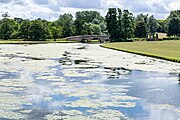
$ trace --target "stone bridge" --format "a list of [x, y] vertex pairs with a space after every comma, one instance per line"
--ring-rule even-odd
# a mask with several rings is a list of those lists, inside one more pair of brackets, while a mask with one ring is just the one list
[[104, 43], [106, 41], [110, 41], [110, 37], [105, 35], [80, 35], [78, 36], [71, 36], [66, 38], [66, 40], [74, 41], [85, 42], [90, 42], [92, 40], [99, 40], [100, 43]]

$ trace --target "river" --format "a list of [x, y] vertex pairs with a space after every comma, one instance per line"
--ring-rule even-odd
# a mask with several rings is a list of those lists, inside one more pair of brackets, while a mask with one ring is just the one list
[[54, 44], [32, 45], [1, 45], [0, 48], [0, 120], [19, 119], [39, 120], [43, 119], [52, 120], [126, 120], [176, 120], [180, 119], [180, 86], [178, 73], [180, 69], [179, 63], [168, 62], [166, 61], [143, 57], [126, 53], [101, 48], [97, 45], [81, 44], [69, 44]]

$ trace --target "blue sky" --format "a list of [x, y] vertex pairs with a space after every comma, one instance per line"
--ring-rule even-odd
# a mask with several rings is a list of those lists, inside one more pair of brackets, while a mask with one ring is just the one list
[[100, 12], [104, 17], [109, 7], [118, 7], [122, 9], [127, 9], [129, 10], [135, 15], [142, 13], [147, 14], [152, 14], [158, 19], [163, 19], [167, 17], [170, 11], [178, 9], [180, 9], [180, 0], [0, 0], [0, 14], [2, 14], [6, 12], [8, 12], [11, 17], [18, 17], [30, 19], [35, 19], [40, 17], [40, 18], [48, 20], [56, 20], [59, 16], [61, 14], [66, 13], [70, 13], [74, 15], [76, 11], [91, 10], [96, 10]]

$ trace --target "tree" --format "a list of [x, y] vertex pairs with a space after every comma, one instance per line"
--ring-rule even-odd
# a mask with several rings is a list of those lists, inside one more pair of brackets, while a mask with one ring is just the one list
[[83, 26], [84, 29], [83, 32], [84, 35], [92, 35], [93, 33], [92, 32], [91, 25], [93, 24], [89, 23], [85, 23]]
[[62, 28], [62, 37], [67, 37], [72, 35], [73, 33], [73, 16], [70, 14], [66, 14], [66, 13], [62, 15], [60, 15], [60, 16], [58, 20], [57, 19], [57, 24], [61, 26]]
[[165, 20], [157, 20], [158, 25], [157, 28], [157, 32], [160, 32], [165, 33]]
[[123, 12], [122, 19], [123, 25], [122, 25], [124, 30], [123, 31], [123, 38], [125, 42], [128, 38], [132, 38], [134, 33], [134, 18], [132, 13], [128, 13], [130, 12], [128, 10], [124, 10]]
[[173, 36], [171, 35], [176, 36], [180, 36], [180, 10], [174, 10], [176, 11], [171, 11], [171, 12], [167, 19], [166, 18], [166, 22], [165, 26], [168, 36]]
[[116, 42], [125, 41], [129, 39], [127, 38], [132, 38], [134, 33], [134, 19], [133, 14], [128, 11], [129, 10], [124, 10], [122, 14], [122, 12], [121, 9], [111, 8], [109, 8], [106, 17], [107, 29], [110, 35], [111, 42]]
[[92, 21], [92, 24], [99, 24], [101, 22], [96, 18], [95, 17]]
[[135, 17], [135, 28], [134, 33], [135, 37], [143, 38], [147, 37], [148, 29], [148, 15], [138, 14], [140, 15], [137, 15], [136, 19]]
[[118, 22], [117, 25], [118, 23], [118, 28], [117, 33], [118, 31], [117, 38], [120, 43], [121, 42], [125, 39], [123, 39], [124, 31], [123, 24], [122, 13], [121, 9], [118, 8], [118, 15], [117, 20], [118, 18]]
[[34, 20], [30, 22], [30, 25], [28, 31], [29, 39], [32, 40], [45, 40], [45, 39], [47, 36], [48, 32], [47, 32], [45, 27], [43, 25], [41, 21], [42, 20]]
[[106, 16], [106, 20], [105, 20], [107, 24], [107, 28], [108, 32], [110, 35], [110, 36], [111, 41], [109, 42], [113, 42], [118, 41], [118, 34], [117, 36], [118, 32], [117, 34], [118, 28], [117, 13], [116, 8], [109, 8]]
[[14, 20], [15, 21], [19, 24], [20, 24], [24, 21], [22, 20], [24, 19], [20, 18], [15, 17]]
[[151, 35], [149, 36], [154, 38], [155, 33], [157, 30], [157, 20], [153, 17], [155, 16], [151, 15], [148, 20], [148, 30], [150, 34]]
[[92, 29], [90, 27], [92, 26], [89, 24], [95, 24], [99, 25], [101, 21], [102, 23], [104, 20], [104, 19], [100, 14], [100, 13], [96, 11], [91, 11], [91, 10], [89, 11], [84, 11], [76, 12], [76, 19], [74, 23], [75, 29], [75, 35], [93, 34], [92, 30], [91, 32]]
[[134, 33], [135, 37], [141, 38], [145, 38], [147, 34], [147, 31], [146, 26], [143, 20], [139, 21], [138, 21], [135, 26], [135, 30]]
[[29, 32], [30, 22], [28, 20], [24, 20], [21, 25], [19, 30], [19, 34], [20, 38], [25, 39], [23, 40], [27, 40], [29, 37]]
[[85, 11], [76, 12], [76, 19], [80, 19], [84, 21], [84, 23], [89, 23], [93, 22], [94, 19], [98, 20], [98, 22], [102, 22], [104, 19], [100, 14], [99, 12], [90, 10], [90, 11], [87, 10]]
[[91, 24], [91, 31], [93, 35], [101, 35], [101, 29], [99, 25], [95, 24]]
[[102, 34], [106, 34], [107, 30], [107, 27], [105, 22], [104, 21], [99, 24], [99, 25], [101, 29]]
[[10, 19], [4, 19], [1, 24], [0, 27], [0, 34], [1, 38], [5, 39], [3, 40], [8, 40], [13, 32], [14, 30], [11, 24]]
[[0, 37], [5, 40], [10, 39], [11, 38], [13, 33], [15, 34], [15, 33], [18, 29], [18, 24], [13, 20], [8, 18], [8, 16], [9, 18], [8, 13], [6, 13], [2, 15], [3, 19], [1, 22], [0, 27]]
[[79, 18], [76, 18], [75, 23], [74, 21], [75, 29], [75, 35], [83, 35], [84, 33], [84, 27], [85, 21]]
[[175, 17], [171, 18], [171, 19], [168, 24], [168, 36], [177, 36], [175, 35], [179, 36], [180, 34], [180, 27], [179, 29], [180, 25], [180, 19], [176, 17]]
[[61, 37], [62, 32], [62, 28], [58, 27], [60, 28], [54, 26], [52, 28], [51, 26], [51, 31], [52, 37], [54, 40], [55, 42], [57, 38]]

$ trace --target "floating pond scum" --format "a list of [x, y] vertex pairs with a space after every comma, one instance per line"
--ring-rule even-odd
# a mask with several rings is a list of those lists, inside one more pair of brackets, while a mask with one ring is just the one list
[[[154, 72], [149, 72], [134, 70], [130, 70], [120, 67], [107, 67], [100, 63], [87, 58], [81, 58], [80, 55], [74, 54], [66, 51], [63, 57], [58, 59], [48, 58], [50, 59], [36, 60], [26, 60], [22, 62], [18, 62], [19, 64], [14, 64], [14, 61], [20, 61], [25, 58], [17, 58], [9, 59], [10, 63], [0, 67], [0, 120], [19, 119], [39, 120], [43, 119], [48, 120], [128, 120], [126, 119], [133, 120], [133, 119], [140, 120], [176, 120], [180, 118], [180, 86], [178, 83], [179, 78], [177, 74], [170, 74]], [[8, 60], [8, 57], [3, 58]]]

